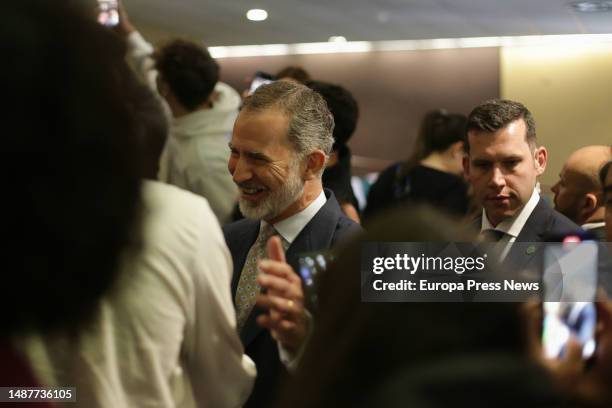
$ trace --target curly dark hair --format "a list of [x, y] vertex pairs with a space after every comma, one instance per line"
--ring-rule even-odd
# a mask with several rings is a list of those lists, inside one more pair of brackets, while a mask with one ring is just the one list
[[219, 66], [207, 50], [192, 42], [180, 39], [176, 39], [162, 47], [155, 53], [155, 65], [162, 79], [167, 83], [178, 100], [187, 110], [192, 111], [207, 100], [213, 91], [219, 79]]
[[356, 127], [359, 114], [359, 110], [357, 102], [351, 93], [341, 86], [321, 81], [309, 81], [305, 84], [323, 96], [334, 119], [335, 126], [333, 134], [334, 138], [334, 143], [333, 150], [337, 150], [341, 146], [345, 145], [351, 137]]
[[0, 173], [5, 174], [3, 230], [5, 237], [3, 264], [3, 281], [0, 291], [0, 309], [5, 312], [0, 337], [32, 330], [45, 332], [62, 329], [76, 329], [93, 317], [101, 296], [112, 287], [118, 275], [120, 258], [125, 252], [138, 249], [140, 230], [140, 175], [142, 170], [137, 142], [134, 137], [135, 123], [126, 93], [134, 79], [125, 62], [125, 45], [117, 36], [77, 10], [58, 2], [24, 0], [5, 4], [0, 34], [0, 43], [4, 56], [2, 81], [3, 95], [10, 103], [2, 110], [3, 134], [3, 159], [0, 163]]

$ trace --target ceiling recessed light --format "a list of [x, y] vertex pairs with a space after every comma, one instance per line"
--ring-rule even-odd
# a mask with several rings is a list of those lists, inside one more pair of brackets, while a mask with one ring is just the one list
[[267, 11], [262, 9], [251, 9], [247, 11], [246, 16], [248, 20], [255, 21], [263, 21], [267, 19], [268, 15]]
[[329, 42], [333, 42], [342, 43], [347, 42], [347, 39], [343, 36], [330, 36], [328, 40]]
[[603, 12], [612, 11], [612, 1], [600, 0], [589, 0], [587, 1], [576, 1], [569, 4], [570, 7], [576, 11], [588, 13], [593, 12]]

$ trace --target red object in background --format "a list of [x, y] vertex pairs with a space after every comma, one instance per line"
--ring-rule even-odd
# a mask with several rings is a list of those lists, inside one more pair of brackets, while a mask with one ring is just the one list
[[[0, 362], [3, 362], [0, 366], [0, 387], [39, 387], [41, 386], [36, 379], [32, 371], [25, 360], [14, 348], [9, 341], [4, 340], [0, 340]], [[7, 402], [0, 402], [0, 408], [14, 407], [17, 408], [57, 408], [57, 406], [48, 402], [21, 402], [17, 403]]]

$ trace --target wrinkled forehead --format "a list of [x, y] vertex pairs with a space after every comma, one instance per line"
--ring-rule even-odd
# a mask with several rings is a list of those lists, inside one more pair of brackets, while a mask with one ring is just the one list
[[278, 110], [246, 110], [240, 112], [235, 122], [230, 142], [231, 147], [242, 151], [263, 153], [271, 157], [283, 157], [289, 154], [293, 154], [295, 150], [289, 140], [288, 133], [288, 117]]
[[233, 136], [246, 137], [259, 140], [263, 142], [268, 141], [282, 142], [284, 140], [288, 140], [288, 135], [289, 119], [284, 113], [276, 109], [266, 109], [264, 110], [241, 110], [234, 125]]

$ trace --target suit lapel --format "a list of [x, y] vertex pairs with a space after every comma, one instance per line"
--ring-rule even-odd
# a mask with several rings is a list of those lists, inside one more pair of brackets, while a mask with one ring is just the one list
[[[287, 262], [291, 265], [295, 272], [298, 273], [299, 267], [298, 262], [299, 258], [303, 253], [330, 248], [333, 243], [333, 238], [339, 218], [342, 215], [341, 210], [333, 194], [326, 189], [327, 200], [325, 204], [302, 230], [287, 250], [286, 255]], [[241, 340], [245, 347], [252, 342], [263, 329], [256, 322], [257, 317], [266, 311], [254, 306], [253, 310], [247, 319], [243, 328], [240, 333]], [[258, 226], [254, 239], [246, 246], [246, 250], [241, 255], [242, 262], [239, 270], [233, 274], [236, 280], [236, 287], [246, 256], [258, 233], [259, 228]], [[232, 283], [233, 293], [235, 293], [234, 281]], [[236, 264], [233, 269], [236, 271]]]
[[543, 240], [543, 236], [549, 223], [550, 211], [546, 204], [541, 197], [536, 206], [530, 215], [518, 236], [515, 242], [540, 242]]
[[545, 232], [549, 221], [550, 214], [546, 203], [540, 198], [536, 206], [530, 215], [507, 255], [503, 263], [509, 267], [515, 269], [524, 269], [531, 261], [536, 254], [540, 249], [539, 243], [543, 241]]
[[286, 253], [287, 261], [294, 269], [297, 273], [299, 266], [299, 257], [304, 253], [322, 250], [327, 250], [333, 246], [333, 240], [339, 219], [342, 214], [341, 210], [333, 194], [330, 190], [325, 190], [327, 200], [325, 204], [313, 218], [298, 235]]

